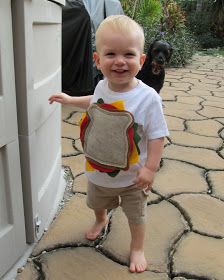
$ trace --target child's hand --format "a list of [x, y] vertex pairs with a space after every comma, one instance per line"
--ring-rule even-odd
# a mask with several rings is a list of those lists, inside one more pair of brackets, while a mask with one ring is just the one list
[[55, 94], [49, 97], [48, 102], [49, 100], [49, 104], [53, 104], [51, 103], [56, 102], [63, 104], [69, 104], [71, 99], [72, 98], [68, 95], [64, 93], [57, 93], [59, 94]]
[[155, 173], [156, 172], [151, 170], [145, 166], [144, 166], [138, 170], [136, 178], [134, 181], [135, 185], [136, 183], [138, 187], [145, 190], [145, 191], [149, 191], [151, 189], [154, 179]]

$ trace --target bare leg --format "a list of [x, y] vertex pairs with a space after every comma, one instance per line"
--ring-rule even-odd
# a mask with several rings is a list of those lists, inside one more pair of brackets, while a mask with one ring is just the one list
[[108, 216], [107, 215], [107, 210], [105, 209], [96, 209], [98, 210], [94, 210], [96, 220], [94, 224], [86, 233], [85, 237], [89, 240], [94, 240], [99, 236], [103, 229], [107, 224], [109, 220]]
[[142, 272], [146, 270], [147, 264], [144, 253], [144, 249], [145, 229], [145, 224], [130, 224], [129, 222], [129, 225], [131, 233], [130, 256], [130, 264], [129, 268], [130, 272]]

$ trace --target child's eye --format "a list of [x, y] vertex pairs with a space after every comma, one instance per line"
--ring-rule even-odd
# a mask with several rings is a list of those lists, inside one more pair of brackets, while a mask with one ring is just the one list
[[106, 56], [113, 56], [115, 54], [113, 52], [110, 52], [106, 53]]
[[132, 57], [136, 55], [133, 53], [126, 53], [127, 58], [128, 57]]

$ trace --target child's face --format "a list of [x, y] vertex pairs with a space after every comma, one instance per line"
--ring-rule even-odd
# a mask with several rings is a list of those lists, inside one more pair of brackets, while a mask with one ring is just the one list
[[98, 52], [94, 54], [94, 58], [98, 69], [100, 69], [104, 76], [107, 77], [110, 89], [114, 91], [126, 92], [130, 90], [136, 86], [136, 81], [135, 77], [141, 68], [143, 64], [145, 59], [145, 55], [141, 52], [141, 45], [139, 41], [139, 37], [135, 33], [126, 35], [120, 32], [114, 32], [110, 30], [104, 30], [101, 34], [98, 46]]

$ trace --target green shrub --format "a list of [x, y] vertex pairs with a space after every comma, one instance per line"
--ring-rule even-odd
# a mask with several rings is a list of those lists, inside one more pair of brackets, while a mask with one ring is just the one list
[[181, 8], [174, 0], [167, 0], [163, 2], [163, 15], [161, 19], [161, 31], [156, 36], [156, 38], [160, 38], [167, 41], [172, 45], [173, 49], [173, 54], [170, 63], [170, 65], [177, 67], [186, 65], [190, 60], [194, 53], [196, 52], [198, 45], [192, 33], [186, 28], [185, 23], [186, 19], [184, 11]]
[[163, 15], [161, 19], [162, 27], [163, 31], [168, 31], [172, 33], [173, 33], [180, 29], [185, 27], [185, 20], [186, 22], [185, 14], [179, 5], [173, 0], [167, 0], [163, 1]]
[[121, 4], [125, 14], [130, 17], [133, 17], [133, 11], [134, 13], [133, 6], [133, 0], [120, 0]]
[[188, 28], [183, 28], [174, 33], [164, 32], [158, 32], [160, 26], [158, 24], [155, 24], [150, 27], [144, 27], [145, 36], [146, 38], [145, 50], [147, 53], [147, 50], [150, 44], [156, 39], [160, 39], [164, 40], [168, 42], [172, 45], [173, 49], [173, 52], [172, 57], [169, 64], [170, 66], [179, 67], [186, 65], [191, 59], [194, 53], [197, 51], [198, 47], [197, 41], [195, 39], [192, 35], [187, 29]]
[[224, 0], [203, 0], [201, 9], [196, 10], [196, 6], [197, 2], [196, 0], [178, 0], [181, 6], [185, 11], [187, 16], [186, 17], [186, 26], [190, 29], [197, 39], [199, 43], [200, 48], [214, 48], [218, 47], [223, 46], [224, 28]]
[[210, 13], [206, 11], [204, 12], [194, 12], [196, 11], [189, 13], [187, 17], [186, 26], [196, 35], [206, 34], [206, 33], [210, 32], [211, 26], [211, 22], [210, 17], [211, 17]]
[[222, 47], [224, 46], [224, 38], [214, 37], [214, 35], [210, 33], [205, 33], [197, 36], [197, 41], [198, 41], [200, 45], [200, 49], [202, 49]]
[[187, 20], [187, 27], [190, 29], [197, 39], [200, 48], [204, 49], [205, 48], [214, 48], [223, 46], [224, 41], [223, 37], [218, 37], [214, 31], [213, 33], [214, 27], [214, 25], [211, 20], [211, 13], [208, 11], [204, 11], [200, 12], [192, 12], [188, 15]]
[[192, 57], [196, 52], [198, 48], [198, 46], [197, 42], [190, 32], [186, 28], [182, 28], [173, 34], [168, 33], [163, 36], [164, 40], [168, 41], [172, 46], [173, 48], [173, 54], [170, 63], [171, 66], [178, 67], [186, 65], [190, 61]]
[[159, 21], [162, 16], [162, 5], [160, 1], [158, 0], [142, 0], [137, 7], [136, 12], [134, 16], [135, 20], [139, 22], [141, 21], [146, 26], [150, 26], [155, 23]]
[[[137, 2], [132, 0], [122, 0], [121, 2], [124, 10], [127, 15], [134, 15], [134, 19], [144, 28], [146, 42], [145, 45], [145, 51], [147, 52], [150, 44], [156, 39], [162, 39], [170, 43], [174, 49], [172, 57], [170, 63], [170, 65], [175, 67], [182, 66], [188, 63], [192, 56], [196, 51], [197, 47], [197, 43], [194, 37], [189, 30], [185, 27], [185, 14], [178, 4], [173, 0], [138, 0]], [[140, 3], [137, 5], [133, 5], [133, 1], [135, 4]], [[137, 9], [133, 12], [134, 7]]]
[[216, 36], [220, 37], [218, 38], [223, 38], [224, 36], [224, 0], [214, 0], [211, 7], [211, 12], [213, 17], [212, 18], [212, 29]]

